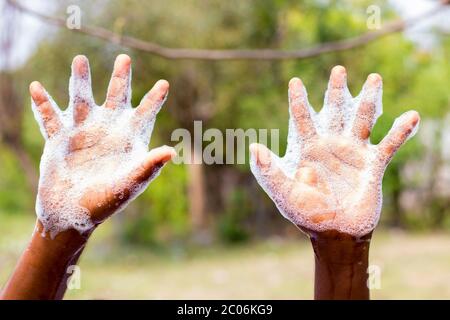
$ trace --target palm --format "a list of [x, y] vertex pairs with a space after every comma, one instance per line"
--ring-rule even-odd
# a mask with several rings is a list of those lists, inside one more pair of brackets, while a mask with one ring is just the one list
[[41, 162], [41, 173], [37, 203], [38, 215], [46, 230], [54, 233], [71, 227], [83, 231], [89, 229], [123, 207], [141, 192], [159, 170], [173, 155], [173, 150], [165, 146], [147, 152], [149, 140], [155, 117], [165, 98], [168, 87], [167, 82], [159, 81], [136, 109], [131, 108], [129, 92], [130, 76], [130, 59], [126, 56], [118, 56], [105, 104], [101, 106], [95, 105], [90, 88], [90, 78], [87, 60], [80, 56], [74, 59], [71, 83], [71, 99], [69, 108], [61, 113], [38, 83], [32, 83], [31, 90], [37, 117], [42, 123], [41, 128], [46, 138], [45, 150]]
[[[258, 181], [277, 205], [284, 216], [303, 229], [314, 231], [334, 230], [360, 236], [369, 233], [377, 224], [381, 207], [381, 183], [385, 168], [393, 154], [412, 132], [419, 119], [417, 113], [409, 112], [402, 116], [384, 140], [377, 146], [370, 144], [368, 138], [373, 125], [377, 117], [381, 112], [381, 78], [377, 75], [371, 75], [358, 98], [352, 99], [346, 85], [345, 69], [338, 67], [333, 69], [323, 111], [317, 114], [310, 108], [306, 98], [306, 93], [299, 79], [293, 79], [290, 84], [290, 107], [291, 119], [286, 157], [278, 158], [262, 145], [251, 146], [253, 156], [252, 169]], [[355, 112], [354, 118], [344, 113]]]
[[[300, 165], [292, 182], [291, 194], [286, 194], [296, 203], [295, 208], [301, 208], [302, 212], [314, 223], [324, 222], [328, 220], [341, 220], [350, 216], [353, 220], [356, 215], [366, 215], [376, 211], [374, 207], [367, 206], [365, 212], [354, 208], [355, 204], [362, 203], [365, 199], [360, 198], [368, 194], [374, 195], [381, 191], [376, 189], [374, 184], [370, 184], [365, 173], [374, 172], [374, 170], [369, 147], [355, 143], [346, 137], [326, 138], [317, 137], [305, 146]], [[377, 181], [381, 179], [380, 175], [371, 178]], [[319, 158], [323, 159], [318, 163], [314, 160]]]

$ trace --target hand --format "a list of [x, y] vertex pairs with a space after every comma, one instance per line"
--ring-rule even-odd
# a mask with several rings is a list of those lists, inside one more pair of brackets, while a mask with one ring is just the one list
[[257, 180], [275, 203], [284, 216], [305, 231], [309, 233], [333, 230], [358, 237], [368, 235], [376, 226], [380, 215], [382, 200], [382, 180], [385, 169], [395, 152], [408, 138], [414, 134], [420, 119], [418, 113], [414, 111], [407, 112], [397, 119], [386, 137], [377, 145], [372, 145], [369, 141], [370, 132], [377, 118], [381, 115], [382, 79], [378, 74], [370, 74], [360, 95], [354, 99], [349, 93], [346, 82], [346, 71], [342, 66], [335, 66], [332, 71], [324, 106], [320, 113], [315, 113], [308, 103], [306, 91], [300, 79], [294, 78], [289, 82], [290, 121], [287, 151], [285, 157], [279, 158], [263, 145], [253, 144], [250, 148], [252, 156], [251, 168]]
[[159, 80], [143, 99], [137, 109], [132, 109], [130, 101], [131, 61], [128, 55], [117, 56], [105, 103], [101, 106], [96, 105], [93, 99], [88, 59], [83, 56], [74, 57], [72, 68], [72, 75], [70, 81], [70, 102], [66, 111], [61, 111], [44, 89], [40, 83], [34, 81], [30, 86], [34, 112], [46, 141], [40, 167], [41, 171], [36, 207], [38, 217], [45, 230], [53, 236], [64, 230], [75, 229], [82, 233], [90, 230], [109, 216], [122, 209], [133, 199], [143, 192], [151, 180], [158, 174], [161, 167], [175, 155], [175, 150], [165, 146], [148, 151], [149, 140], [156, 116], [168, 94], [169, 84], [164, 80]]

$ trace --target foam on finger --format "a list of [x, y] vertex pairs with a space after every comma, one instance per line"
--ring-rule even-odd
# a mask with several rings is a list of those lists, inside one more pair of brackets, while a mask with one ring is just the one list
[[[97, 105], [92, 101], [91, 108], [85, 120], [80, 125], [74, 125], [73, 112], [74, 97], [81, 96], [89, 97], [91, 90], [89, 81], [78, 81], [77, 77], [73, 75], [70, 84], [71, 100], [67, 109], [61, 112], [61, 120], [65, 126], [55, 135], [49, 138], [46, 142], [40, 165], [40, 173], [39, 190], [36, 203], [36, 211], [38, 218], [44, 226], [44, 233], [49, 233], [53, 237], [64, 230], [75, 229], [82, 233], [91, 229], [99, 222], [92, 218], [96, 211], [107, 206], [113, 208], [111, 214], [122, 209], [132, 200], [144, 191], [150, 180], [154, 178], [157, 172], [146, 180], [136, 185], [129, 185], [129, 177], [142, 163], [148, 155], [148, 147], [149, 137], [134, 129], [135, 109], [132, 108], [129, 96], [122, 100], [119, 107], [112, 109]], [[86, 205], [86, 195], [91, 191], [96, 194], [95, 203], [90, 202]], [[132, 94], [129, 87], [127, 95]], [[41, 131], [43, 125], [40, 121]]]
[[[341, 92], [332, 96], [325, 94], [324, 106], [320, 112], [316, 113], [308, 106], [317, 134], [307, 139], [299, 135], [298, 123], [290, 113], [287, 149], [284, 157], [273, 160], [283, 173], [283, 177], [277, 177], [261, 167], [252, 158], [251, 169], [258, 182], [274, 202], [282, 215], [298, 226], [316, 232], [335, 230], [355, 236], [363, 236], [372, 231], [379, 221], [382, 203], [382, 180], [387, 163], [380, 158], [377, 146], [371, 145], [370, 140], [356, 137], [352, 131], [355, 123], [356, 114], [364, 120], [369, 132], [377, 118], [382, 114], [381, 96], [382, 92], [381, 76], [374, 74], [369, 76], [360, 94], [356, 97], [352, 97], [344, 81], [339, 80], [338, 84], [345, 86], [337, 88]], [[404, 123], [408, 115], [404, 115], [395, 121], [392, 131], [396, 132]], [[374, 109], [364, 109], [362, 103], [373, 103]], [[417, 125], [408, 132], [408, 138], [412, 137], [417, 129]], [[336, 129], [336, 119], [342, 120], [342, 128]], [[305, 179], [305, 172], [314, 173], [312, 183], [309, 175]], [[336, 81], [336, 75], [329, 79]], [[327, 87], [336, 89], [331, 84]], [[342, 99], [337, 101], [332, 99]]]

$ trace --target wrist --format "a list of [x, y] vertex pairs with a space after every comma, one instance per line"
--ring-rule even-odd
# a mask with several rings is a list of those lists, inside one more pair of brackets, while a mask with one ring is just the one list
[[340, 265], [350, 265], [368, 262], [368, 256], [372, 232], [362, 237], [355, 237], [351, 235], [334, 230], [328, 230], [330, 231], [318, 232], [309, 232], [310, 239], [317, 259], [322, 263], [333, 265], [335, 264]]
[[49, 232], [44, 232], [44, 228], [41, 222], [37, 219], [35, 228], [30, 242], [27, 248], [27, 255], [23, 258], [27, 258], [30, 269], [41, 271], [43, 270], [48, 274], [56, 278], [67, 277], [67, 268], [71, 265], [76, 264], [80, 255], [84, 248], [93, 230], [88, 233], [80, 234], [76, 229], [69, 229], [61, 232], [51, 237]]
[[43, 227], [40, 221], [37, 220], [35, 229], [26, 250], [19, 260], [14, 273], [5, 287], [0, 297], [4, 299], [58, 299], [62, 298], [66, 289], [66, 284], [67, 280], [70, 275], [67, 268], [71, 265], [76, 264], [79, 256], [84, 248], [90, 235], [88, 234], [81, 234], [77, 231], [73, 229], [64, 231], [51, 238], [49, 234], [43, 232]]
[[31, 242], [29, 244], [28, 249], [32, 251], [38, 251], [40, 255], [43, 255], [49, 258], [57, 256], [64, 260], [71, 258], [84, 248], [93, 230], [82, 234], [74, 229], [65, 230], [51, 237], [49, 232], [44, 232], [44, 228], [41, 222], [37, 219]]
[[362, 237], [356, 237], [333, 230], [322, 232], [308, 232], [314, 250], [315, 258], [315, 299], [369, 299], [369, 290], [367, 286], [368, 273], [367, 275], [370, 241], [372, 233]]

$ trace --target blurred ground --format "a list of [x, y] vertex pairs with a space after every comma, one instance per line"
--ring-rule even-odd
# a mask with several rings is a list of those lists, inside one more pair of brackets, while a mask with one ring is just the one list
[[[68, 291], [66, 298], [71, 299], [258, 299], [311, 299], [313, 291], [313, 260], [312, 251], [307, 241], [281, 240], [271, 239], [263, 242], [231, 247], [217, 247], [184, 249], [156, 250], [145, 248], [129, 248], [115, 244], [112, 234], [112, 225], [108, 221], [91, 240], [81, 262], [81, 289]], [[377, 299], [450, 299], [450, 234], [408, 234], [401, 232], [377, 231], [372, 241], [371, 254], [371, 263], [381, 267], [381, 290], [372, 290], [372, 298]], [[2, 216], [0, 223], [0, 284], [4, 284], [29, 237], [33, 224], [33, 217], [20, 217]]]

